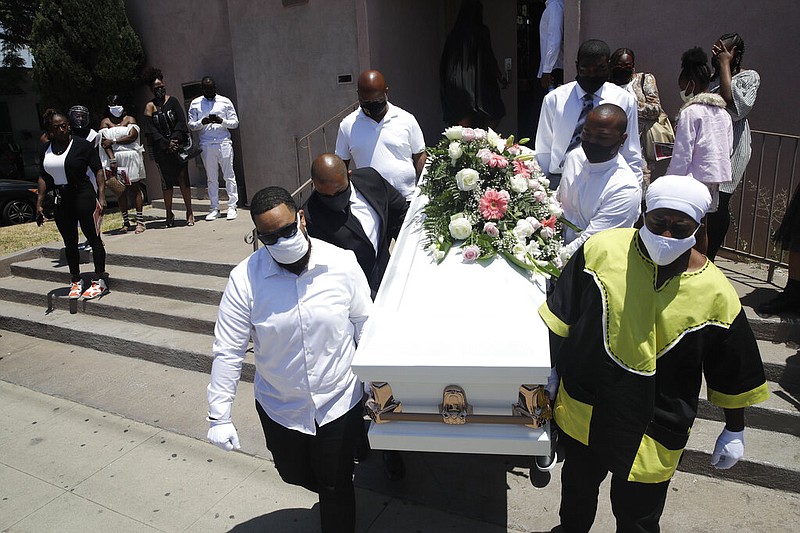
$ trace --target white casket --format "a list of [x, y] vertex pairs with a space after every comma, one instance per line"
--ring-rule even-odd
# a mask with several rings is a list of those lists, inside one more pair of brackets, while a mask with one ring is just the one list
[[[363, 382], [387, 382], [395, 401], [400, 402], [403, 415], [381, 423], [372, 422], [369, 432], [370, 445], [376, 449], [490, 454], [545, 455], [550, 452], [549, 423], [525, 425], [512, 407], [520, 398], [520, 387], [546, 383], [550, 372], [548, 331], [536, 311], [545, 298], [545, 278], [538, 275], [532, 277], [498, 256], [487, 265], [462, 263], [460, 249], [452, 249], [444, 261], [437, 265], [424, 247], [425, 237], [421, 222], [425, 198], [418, 196], [413, 200], [403, 229], [397, 239], [389, 265], [353, 362], [354, 370]], [[443, 390], [452, 384], [462, 387], [471, 410], [464, 423], [445, 423], [442, 413]]]

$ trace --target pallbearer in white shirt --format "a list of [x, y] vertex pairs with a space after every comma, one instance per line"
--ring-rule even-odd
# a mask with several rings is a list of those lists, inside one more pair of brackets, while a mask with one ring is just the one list
[[354, 446], [360, 430], [363, 386], [350, 365], [372, 304], [367, 280], [352, 252], [307, 236], [304, 216], [285, 189], [270, 186], [253, 195], [250, 211], [261, 242], [265, 245], [233, 269], [220, 304], [213, 347], [214, 359], [208, 393], [209, 440], [225, 450], [239, 449], [238, 435], [231, 419], [232, 406], [248, 344], [252, 336], [256, 372], [254, 382], [256, 407], [276, 469], [285, 482], [304, 487], [319, 494], [322, 531], [355, 531], [355, 499], [352, 479]]
[[570, 257], [592, 235], [603, 230], [620, 227], [632, 227], [640, 216], [641, 190], [637, 177], [619, 152], [626, 139], [627, 118], [625, 113], [620, 107], [613, 104], [601, 104], [588, 114], [581, 136], [581, 145], [567, 155], [562, 179], [558, 189], [557, 196], [562, 205], [565, 218], [583, 230], [578, 234], [570, 228], [565, 229], [565, 251]]
[[208, 190], [211, 210], [205, 220], [214, 220], [220, 216], [218, 182], [219, 168], [221, 167], [228, 197], [227, 220], [234, 220], [237, 216], [238, 190], [233, 165], [233, 151], [231, 137], [228, 130], [238, 128], [239, 120], [233, 104], [229, 98], [217, 94], [215, 82], [211, 76], [205, 76], [201, 82], [203, 96], [195, 98], [191, 103], [188, 114], [188, 125], [191, 131], [199, 131], [199, 140], [202, 151], [201, 155], [207, 176]]

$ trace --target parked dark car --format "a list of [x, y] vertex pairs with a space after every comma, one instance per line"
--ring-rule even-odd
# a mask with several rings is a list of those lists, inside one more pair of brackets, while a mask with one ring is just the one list
[[36, 217], [37, 185], [35, 182], [27, 181], [0, 179], [0, 221], [3, 225], [18, 224], [34, 221]]

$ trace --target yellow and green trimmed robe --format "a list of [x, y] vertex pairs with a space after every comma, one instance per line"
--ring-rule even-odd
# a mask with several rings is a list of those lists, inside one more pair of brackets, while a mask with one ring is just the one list
[[574, 255], [564, 269], [554, 291], [538, 311], [550, 330], [562, 339], [554, 359], [561, 381], [555, 407], [555, 420], [564, 432], [593, 450], [606, 461], [608, 470], [633, 482], [656, 483], [669, 480], [676, 469], [697, 412], [698, 400], [703, 374], [706, 378], [709, 401], [723, 408], [740, 408], [764, 401], [769, 396], [757, 344], [734, 288], [710, 260], [698, 271], [680, 274], [656, 288], [657, 266], [643, 253], [636, 229], [610, 229], [592, 236]]

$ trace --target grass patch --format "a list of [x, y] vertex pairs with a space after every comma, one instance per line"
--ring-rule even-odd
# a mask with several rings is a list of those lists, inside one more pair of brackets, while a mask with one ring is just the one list
[[[0, 257], [32, 247], [55, 242], [61, 242], [61, 237], [54, 221], [48, 221], [40, 227], [34, 222], [9, 226], [0, 227]], [[120, 212], [107, 213], [103, 216], [102, 233], [120, 228], [122, 224], [122, 218]], [[79, 240], [84, 241], [83, 234], [79, 231]]]

